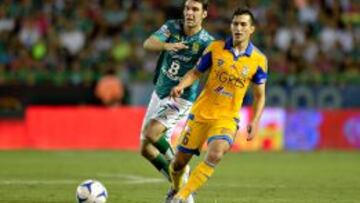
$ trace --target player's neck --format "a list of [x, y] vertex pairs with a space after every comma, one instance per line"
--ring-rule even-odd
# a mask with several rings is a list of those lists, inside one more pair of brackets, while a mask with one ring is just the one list
[[241, 53], [241, 52], [245, 52], [246, 49], [249, 43], [249, 40], [243, 40], [245, 41], [241, 41], [235, 42], [234, 40], [233, 44], [233, 48], [237, 50]]
[[187, 36], [191, 36], [199, 32], [202, 28], [201, 24], [200, 26], [192, 27], [190, 27], [184, 26], [184, 32]]

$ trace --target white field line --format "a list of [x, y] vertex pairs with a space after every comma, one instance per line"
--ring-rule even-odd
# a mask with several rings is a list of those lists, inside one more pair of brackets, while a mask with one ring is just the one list
[[79, 182], [72, 180], [26, 180], [14, 179], [11, 179], [7, 180], [0, 180], [0, 186], [3, 185], [65, 185], [76, 184]]
[[[107, 178], [113, 178], [113, 180], [107, 180], [106, 183], [109, 184], [146, 184], [161, 183], [166, 181], [164, 179], [156, 178], [151, 178], [140, 176], [133, 175], [107, 174], [100, 174], [97, 176]], [[4, 180], [0, 179], [0, 185], [68, 185], [79, 184], [80, 182], [76, 180], [72, 179], [65, 179], [49, 180], [27, 179], [28, 180], [14, 179]]]
[[123, 183], [128, 184], [136, 184], [153, 183], [161, 183], [165, 182], [165, 179], [163, 178], [151, 178], [140, 176], [134, 175], [116, 174], [99, 174], [96, 176], [107, 178], [118, 179], [122, 181]]
[[[135, 175], [127, 174], [102, 174], [102, 173], [95, 176], [99, 178], [104, 178], [104, 182], [107, 184], [123, 184], [127, 185], [146, 184], [153, 184], [162, 183], [166, 182], [164, 178], [153, 178]], [[29, 179], [25, 180], [17, 179], [7, 179], [9, 180], [0, 179], [0, 186], [3, 185], [76, 185], [82, 182], [77, 180], [71, 179], [42, 180], [36, 179]], [[226, 184], [213, 182], [212, 184], [208, 184], [208, 187], [219, 188], [217, 187], [224, 188], [240, 188], [238, 189], [245, 188], [275, 188], [282, 189], [288, 187], [286, 185], [276, 184], [253, 184], [245, 183], [233, 184], [235, 183], [230, 184]]]

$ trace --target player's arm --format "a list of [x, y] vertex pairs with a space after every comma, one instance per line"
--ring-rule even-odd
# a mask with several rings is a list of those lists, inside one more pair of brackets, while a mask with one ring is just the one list
[[168, 40], [172, 34], [172, 29], [171, 29], [174, 25], [174, 21], [169, 20], [163, 25], [162, 25], [160, 29], [155, 32], [148, 38], [147, 38], [143, 44], [143, 46], [145, 50], [154, 51], [174, 51], [176, 52], [182, 49], [184, 49], [189, 48], [182, 42], [172, 43], [168, 43]]
[[202, 73], [200, 72], [195, 68], [187, 72], [183, 78], [180, 83], [171, 90], [170, 97], [180, 97], [180, 96], [183, 92], [184, 89], [192, 85], [195, 81], [199, 79], [199, 78]]
[[265, 84], [262, 84], [258, 85], [254, 85], [253, 88], [253, 95], [254, 99], [253, 104], [253, 115], [247, 127], [248, 135], [247, 140], [249, 141], [253, 139], [257, 130], [258, 124], [264, 108], [266, 99], [265, 96]]
[[184, 89], [190, 86], [197, 80], [198, 80], [202, 73], [203, 73], [211, 67], [212, 63], [212, 61], [211, 52], [208, 52], [202, 56], [197, 66], [193, 69], [186, 73], [185, 75], [178, 85], [174, 87], [171, 91], [170, 96], [173, 97], [178, 97], [182, 94]]
[[148, 39], [147, 38], [143, 44], [144, 49], [150, 51], [174, 51], [176, 52], [182, 49], [187, 49], [188, 47], [183, 42], [171, 43], [164, 42], [154, 36], [150, 36]]
[[261, 116], [265, 106], [266, 97], [265, 96], [265, 85], [267, 77], [267, 72], [266, 74], [267, 66], [267, 61], [262, 64], [263, 65], [258, 67], [257, 71], [253, 77], [252, 80], [253, 84], [254, 82], [253, 89], [253, 115], [247, 127], [248, 137], [247, 135], [247, 140], [249, 141], [253, 139], [257, 130], [257, 129], [259, 122]]

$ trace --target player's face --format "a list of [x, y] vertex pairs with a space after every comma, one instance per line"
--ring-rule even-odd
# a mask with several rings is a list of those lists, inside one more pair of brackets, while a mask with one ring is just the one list
[[184, 18], [185, 26], [187, 26], [191, 28], [194, 27], [201, 26], [203, 19], [207, 16], [207, 12], [203, 10], [203, 7], [201, 3], [193, 0], [187, 0], [185, 3], [183, 14], [184, 14]]
[[231, 30], [234, 43], [246, 41], [250, 39], [251, 34], [255, 31], [255, 27], [251, 24], [251, 18], [249, 15], [243, 14], [245, 15], [240, 15], [234, 16], [234, 17], [231, 24]]

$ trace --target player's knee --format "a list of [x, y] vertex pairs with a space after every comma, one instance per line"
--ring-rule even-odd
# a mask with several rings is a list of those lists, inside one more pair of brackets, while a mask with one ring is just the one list
[[161, 129], [155, 125], [154, 125], [150, 123], [144, 130], [143, 133], [145, 138], [153, 143], [157, 141], [159, 138], [161, 134]]
[[150, 143], [146, 140], [142, 140], [141, 142], [140, 149], [140, 154], [145, 158], [150, 160], [151, 159], [156, 155], [154, 154], [156, 154], [152, 148]]
[[148, 155], [148, 153], [145, 147], [141, 146], [140, 149], [140, 153], [143, 157], [147, 157]]
[[154, 131], [151, 126], [148, 126], [144, 129], [143, 134], [144, 136], [147, 140], [152, 141], [153, 141], [155, 137], [154, 135]]
[[140, 148], [140, 154], [144, 157], [148, 156], [146, 155], [148, 154], [146, 145], [143, 143], [141, 143]]
[[207, 162], [214, 164], [216, 164], [220, 162], [223, 157], [225, 153], [223, 151], [215, 150], [217, 151], [213, 150], [212, 151], [208, 151], [208, 153], [206, 157]]

